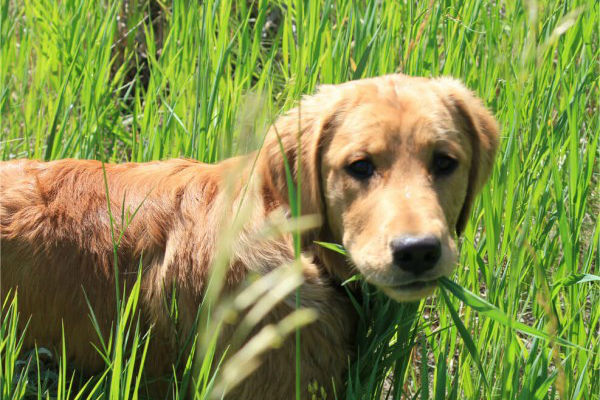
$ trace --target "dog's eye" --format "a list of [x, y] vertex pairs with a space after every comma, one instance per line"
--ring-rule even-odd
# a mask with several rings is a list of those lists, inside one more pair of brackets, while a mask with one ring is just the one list
[[434, 155], [433, 162], [433, 173], [437, 176], [443, 176], [450, 175], [458, 166], [458, 161], [450, 156], [443, 154], [438, 153]]
[[375, 168], [374, 164], [369, 160], [363, 159], [354, 162], [345, 167], [346, 171], [353, 177], [360, 180], [368, 179], [374, 174]]

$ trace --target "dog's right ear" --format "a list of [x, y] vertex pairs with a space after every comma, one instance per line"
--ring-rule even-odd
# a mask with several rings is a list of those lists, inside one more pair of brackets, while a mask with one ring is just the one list
[[292, 204], [289, 197], [291, 192], [288, 183], [290, 176], [293, 187], [300, 188], [300, 209], [302, 215], [317, 214], [322, 214], [324, 208], [321, 178], [321, 150], [339, 123], [343, 109], [344, 100], [339, 86], [326, 85], [319, 87], [317, 94], [303, 98], [298, 106], [292, 109], [278, 119], [269, 130], [259, 157], [259, 169], [264, 187], [269, 192], [266, 197], [271, 197], [275, 203], [288, 205]]

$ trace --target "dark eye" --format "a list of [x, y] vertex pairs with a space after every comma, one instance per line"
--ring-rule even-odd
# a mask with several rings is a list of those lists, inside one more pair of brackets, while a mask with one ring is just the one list
[[439, 153], [435, 153], [433, 159], [433, 164], [432, 168], [434, 175], [439, 176], [446, 176], [451, 174], [458, 166], [458, 161], [455, 159], [447, 155]]
[[364, 160], [359, 160], [352, 163], [345, 167], [346, 171], [353, 177], [356, 179], [363, 180], [370, 178], [374, 174], [375, 167], [371, 161], [366, 159], [362, 159]]

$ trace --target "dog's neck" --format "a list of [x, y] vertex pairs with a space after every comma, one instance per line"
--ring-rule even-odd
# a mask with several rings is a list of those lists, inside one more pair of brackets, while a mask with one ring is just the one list
[[[319, 271], [322, 278], [331, 284], [337, 286], [354, 275], [353, 268], [346, 256], [320, 246], [317, 242], [335, 243], [339, 241], [334, 238], [328, 226], [327, 219], [321, 215], [314, 216], [321, 221], [319, 226], [300, 232], [301, 252], [304, 257], [312, 262]], [[258, 189], [263, 200], [263, 204], [265, 215], [267, 216], [277, 213], [284, 213], [288, 219], [292, 218], [291, 208], [287, 200], [287, 196], [284, 196], [268, 182], [259, 182]], [[284, 239], [288, 242], [292, 242], [290, 238]]]

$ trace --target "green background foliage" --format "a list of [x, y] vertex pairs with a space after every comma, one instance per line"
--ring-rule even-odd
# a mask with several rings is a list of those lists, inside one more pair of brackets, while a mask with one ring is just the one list
[[[462, 240], [459, 266], [453, 278], [460, 286], [487, 299], [507, 317], [503, 323], [475, 304], [445, 292], [418, 304], [416, 323], [400, 324], [399, 335], [377, 335], [389, 327], [374, 318], [369, 329], [380, 342], [402, 340], [411, 345], [371, 377], [350, 380], [348, 398], [378, 398], [389, 382], [395, 383], [388, 398], [405, 398], [600, 399], [600, 295], [598, 281], [600, 227], [599, 152], [600, 121], [599, 98], [599, 48], [600, 4], [596, 1], [357, 1], [182, 1], [0, 0], [0, 160], [28, 157], [48, 160], [70, 157], [119, 162], [188, 157], [212, 163], [259, 146], [269, 123], [318, 85], [396, 72], [431, 77], [447, 75], [462, 79], [494, 113], [501, 124], [501, 148], [491, 179], [478, 200]], [[77, 390], [70, 391], [67, 369], [63, 361], [52, 388], [22, 368], [23, 353], [8, 299], [2, 309], [0, 391], [2, 398], [43, 397], [75, 398]], [[121, 372], [113, 369], [81, 389], [80, 396], [134, 397], [133, 380], [110, 380]], [[518, 320], [546, 334], [545, 338], [523, 334], [510, 324]], [[392, 304], [378, 299], [379, 311], [362, 310], [389, 317]], [[131, 364], [123, 364], [123, 377], [132, 376]]]

